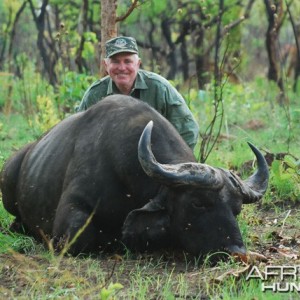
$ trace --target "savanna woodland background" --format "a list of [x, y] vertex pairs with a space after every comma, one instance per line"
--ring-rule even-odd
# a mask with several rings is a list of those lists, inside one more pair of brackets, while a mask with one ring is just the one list
[[300, 87], [299, 73], [300, 69], [299, 45], [300, 41], [300, 2], [296, 0], [196, 0], [192, 1], [164, 0], [71, 0], [0, 0], [0, 165], [17, 149], [35, 139], [52, 126], [74, 112], [86, 88], [105, 73], [101, 68], [102, 48], [106, 40], [117, 35], [129, 35], [137, 38], [144, 69], [158, 72], [170, 80], [184, 96], [200, 126], [200, 140], [194, 152], [199, 161], [233, 170], [243, 177], [252, 172], [255, 167], [254, 158], [246, 142], [250, 140], [264, 152], [270, 167], [270, 182], [268, 192], [260, 203], [245, 205], [238, 221], [247, 247], [252, 253], [248, 260], [238, 261], [233, 258], [211, 265], [208, 260], [191, 258], [185, 253], [126, 254], [125, 256], [100, 254], [96, 257], [72, 257], [54, 254], [51, 248], [37, 243], [32, 238], [9, 232], [9, 227], [12, 217], [4, 209], [0, 200], [0, 299], [15, 299], [259, 299], [300, 299], [296, 288], [283, 291], [289, 283], [300, 284], [298, 278], [286, 278], [287, 283], [282, 283], [281, 291], [262, 291], [262, 281], [258, 279], [246, 280], [253, 264], [263, 273], [265, 266], [300, 266], [300, 107], [299, 103]]

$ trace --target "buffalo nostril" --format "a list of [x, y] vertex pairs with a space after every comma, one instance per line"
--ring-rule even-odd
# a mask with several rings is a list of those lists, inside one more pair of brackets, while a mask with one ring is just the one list
[[239, 254], [246, 255], [247, 251], [245, 247], [244, 246], [230, 245], [225, 248], [225, 249], [228, 253], [233, 254]]

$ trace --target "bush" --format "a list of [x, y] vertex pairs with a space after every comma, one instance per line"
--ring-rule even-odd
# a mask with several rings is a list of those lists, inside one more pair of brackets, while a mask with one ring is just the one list
[[[270, 193], [272, 193], [272, 197], [276, 199], [281, 202], [290, 201], [300, 201], [300, 160], [297, 161], [291, 157], [287, 156], [282, 161], [278, 160], [274, 160], [270, 169]], [[266, 199], [271, 198], [271, 197], [266, 197]]]

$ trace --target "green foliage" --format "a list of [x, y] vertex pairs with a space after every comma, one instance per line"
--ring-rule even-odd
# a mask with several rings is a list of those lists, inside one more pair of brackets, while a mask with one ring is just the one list
[[270, 191], [272, 194], [272, 198], [278, 200], [278, 199], [283, 202], [288, 200], [289, 201], [300, 201], [300, 162], [289, 156], [286, 156], [283, 161], [278, 160], [274, 160], [271, 167], [270, 172]]
[[83, 58], [88, 59], [89, 57], [93, 57], [97, 54], [95, 52], [95, 48], [94, 46], [97, 42], [97, 37], [95, 33], [93, 32], [85, 32], [84, 34], [85, 40], [84, 49], [82, 55]]
[[44, 96], [37, 96], [37, 112], [32, 123], [31, 119], [28, 120], [30, 125], [31, 126], [35, 128], [39, 135], [47, 131], [56, 124], [60, 121], [56, 107], [54, 102], [50, 97]]
[[19, 234], [11, 232], [10, 232], [8, 228], [13, 220], [13, 218], [5, 209], [4, 211], [3, 205], [1, 199], [0, 200], [0, 242], [1, 240], [0, 247], [0, 254], [5, 253], [9, 251], [17, 251], [25, 253], [28, 253], [37, 250], [36, 245], [36, 244], [33, 239], [33, 238]]
[[[0, 197], [0, 227], [5, 229], [6, 230], [8, 229], [13, 219], [13, 217], [5, 210], [3, 206], [2, 200]], [[2, 168], [2, 165], [1, 166]]]
[[[9, 17], [10, 12], [12, 15], [16, 13], [16, 12], [22, 4], [22, 1], [18, 0], [4, 0], [0, 1], [0, 13], [6, 22], [6, 26], [9, 22], [8, 19]], [[1, 30], [3, 28], [4, 30], [5, 31], [7, 27], [5, 26], [2, 27]], [[0, 33], [1, 31], [0, 29]]]
[[[12, 74], [6, 73], [0, 73], [0, 108], [4, 109], [7, 101], [11, 97], [11, 110], [22, 113], [28, 120], [30, 125], [36, 128], [36, 134], [39, 134], [48, 129], [69, 113], [74, 113], [75, 106], [79, 104], [84, 92], [91, 83], [96, 80], [96, 77], [71, 71], [65, 71], [61, 70], [61, 83], [57, 88], [56, 94], [51, 85], [41, 76], [39, 72], [36, 72], [34, 62], [29, 59], [24, 53], [17, 57], [17, 62], [23, 77], [15, 78]], [[11, 86], [11, 92], [9, 92], [9, 86]]]
[[[289, 103], [281, 106], [274, 104], [278, 90], [277, 86], [273, 83], [268, 82], [262, 78], [258, 77], [255, 81], [245, 84], [236, 84], [226, 83], [223, 90], [224, 118], [224, 122], [219, 139], [214, 149], [208, 159], [206, 163], [216, 166], [221, 166], [230, 169], [240, 170], [244, 172], [242, 168], [245, 162], [253, 160], [254, 156], [247, 144], [248, 140], [256, 145], [260, 150], [275, 154], [280, 153], [289, 153], [292, 155], [286, 155], [283, 161], [274, 161], [270, 169], [270, 179], [268, 191], [264, 198], [263, 203], [267, 204], [276, 202], [283, 204], [290, 201], [295, 202], [300, 200], [299, 173], [299, 158], [292, 158], [298, 155], [300, 146], [298, 136], [300, 135], [298, 99], [296, 94], [289, 92]], [[212, 85], [207, 85], [205, 90], [198, 91], [195, 89], [191, 89], [184, 95], [198, 121], [200, 126], [200, 135], [202, 136], [214, 114]], [[249, 170], [241, 176], [249, 176]], [[195, 154], [199, 153], [198, 147], [196, 147]], [[252, 174], [255, 169], [255, 164], [253, 166]]]
[[97, 79], [93, 76], [89, 76], [85, 74], [80, 74], [76, 72], [69, 71], [62, 74], [62, 82], [58, 88], [58, 92], [56, 96], [58, 105], [60, 109], [60, 113], [64, 114], [65, 113], [74, 113], [75, 106], [79, 104], [82, 98], [84, 93], [90, 84]]
[[[0, 86], [4, 86], [3, 97], [0, 101], [0, 105], [4, 108], [9, 98], [11, 98], [11, 105], [10, 110], [17, 111], [23, 114], [28, 121], [29, 125], [35, 130], [35, 135], [38, 136], [54, 125], [60, 120], [57, 105], [54, 101], [55, 96], [53, 87], [37, 72], [35, 70], [35, 64], [24, 54], [22, 54], [17, 57], [17, 62], [23, 76], [19, 78], [14, 78], [6, 76], [0, 77], [0, 83], [3, 82]], [[11, 85], [11, 92], [7, 89]], [[13, 78], [15, 82], [12, 82]]]
[[[247, 153], [251, 155], [245, 142], [249, 141], [271, 153], [288, 152], [295, 155], [298, 153], [299, 141], [296, 137], [300, 134], [299, 130], [300, 128], [298, 120], [299, 110], [297, 103], [297, 97], [294, 93], [289, 95], [289, 104], [282, 106], [274, 104], [278, 90], [274, 84], [268, 82], [262, 78], [258, 77], [255, 81], [245, 84], [236, 84], [226, 83], [223, 90], [224, 118], [224, 122], [221, 134], [220, 140], [226, 148], [226, 157], [231, 154], [230, 161], [234, 166], [240, 166], [241, 162], [247, 158]], [[200, 126], [200, 132], [202, 135], [214, 115], [213, 96], [212, 85], [207, 85], [205, 90], [197, 92], [197, 90], [190, 90], [185, 95], [188, 100], [193, 113], [196, 117]], [[209, 158], [211, 162], [215, 161], [218, 154], [218, 145]], [[224, 153], [220, 152], [220, 159], [224, 161]], [[238, 145], [245, 145], [242, 147]]]
[[19, 149], [24, 145], [31, 141], [37, 137], [35, 132], [33, 128], [29, 126], [28, 122], [23, 116], [18, 114], [14, 114], [6, 116], [0, 114], [0, 141], [1, 139], [0, 148], [0, 168], [5, 160], [14, 152]]
[[76, 27], [78, 24], [78, 13], [82, 4], [82, 0], [75, 0], [71, 2], [63, 2], [60, 0], [51, 0], [51, 5], [56, 5], [61, 8], [61, 19], [66, 26], [67, 28], [71, 28], [75, 25]]
[[[165, 13], [171, 13], [169, 12], [173, 10], [167, 10], [168, 4], [169, 1], [143, 0], [145, 1], [139, 1], [142, 6], [142, 10], [134, 10], [132, 14], [126, 19], [126, 24], [135, 26], [138, 19], [143, 18], [149, 19], [150, 18], [157, 18], [160, 14]], [[122, 15], [127, 11], [129, 7], [129, 3], [122, 3], [121, 0], [118, 4], [117, 11], [118, 15]]]
[[110, 283], [108, 287], [108, 288], [103, 287], [100, 293], [100, 298], [101, 300], [118, 299], [113, 297], [114, 296], [115, 296], [119, 290], [123, 288], [123, 285], [119, 283]]
[[0, 254], [2, 253], [6, 253], [12, 251], [13, 251], [30, 254], [28, 253], [34, 253], [39, 250], [40, 246], [41, 245], [37, 245], [34, 239], [28, 236], [23, 235], [6, 231], [2, 232], [0, 232], [0, 241], [1, 239], [0, 248]]
[[[0, 77], [0, 107], [4, 108], [6, 102], [10, 99], [12, 103], [11, 110], [21, 112], [25, 115], [30, 115], [35, 111], [36, 105], [36, 100], [39, 95], [46, 95], [53, 98], [54, 92], [53, 87], [44, 79], [42, 77], [40, 73], [36, 72], [34, 62], [24, 53], [17, 56], [16, 62], [20, 71], [21, 77], [17, 77], [7, 73]], [[8, 88], [11, 87], [11, 90]]]

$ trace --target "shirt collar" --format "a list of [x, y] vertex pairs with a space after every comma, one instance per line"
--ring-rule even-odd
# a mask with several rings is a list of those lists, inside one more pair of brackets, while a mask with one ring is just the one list
[[[137, 74], [137, 75], [134, 86], [133, 90], [139, 89], [140, 90], [144, 89], [148, 89], [148, 87], [144, 79], [141, 74], [141, 73], [140, 69]], [[109, 78], [108, 86], [107, 91], [107, 95], [110, 95], [115, 93], [113, 92], [117, 92], [117, 88], [113, 82], [111, 78]]]
[[148, 89], [148, 87], [142, 75], [142, 72], [139, 70], [137, 74], [136, 80], [135, 82], [134, 89]]

